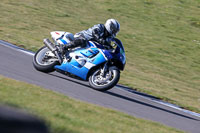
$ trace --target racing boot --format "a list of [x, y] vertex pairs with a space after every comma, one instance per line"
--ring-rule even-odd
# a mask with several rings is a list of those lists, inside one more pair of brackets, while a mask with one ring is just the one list
[[66, 50], [74, 48], [78, 46], [78, 45], [75, 44], [74, 41], [71, 41], [71, 42], [65, 45], [64, 48]]
[[77, 36], [79, 37], [75, 37], [73, 41], [72, 41], [66, 45], [65, 44], [65, 49], [70, 49], [80, 46], [81, 47], [85, 47], [87, 42], [85, 38], [81, 36]]

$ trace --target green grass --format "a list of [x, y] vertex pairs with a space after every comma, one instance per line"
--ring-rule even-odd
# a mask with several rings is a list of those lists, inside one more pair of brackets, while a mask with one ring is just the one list
[[50, 37], [49, 32], [56, 30], [63, 30], [75, 33], [99, 23], [104, 23], [109, 18], [115, 18], [121, 23], [121, 30], [117, 37], [124, 43], [127, 57], [127, 63], [125, 71], [122, 73], [120, 83], [143, 92], [159, 97], [167, 101], [174, 103], [183, 107], [200, 113], [200, 41], [199, 37], [200, 33], [200, 0], [115, 0], [80, 0], [58, 0], [60, 1], [52, 0], [1, 0], [0, 5], [0, 39], [5, 40], [32, 50], [36, 50], [43, 45], [42, 40], [43, 38]]
[[130, 132], [139, 133], [147, 133], [151, 132], [156, 133], [180, 133], [181, 131], [153, 122], [136, 118], [122, 113], [94, 105], [89, 104], [74, 100], [63, 95], [32, 85], [18, 81], [10, 79], [0, 76], [0, 103], [3, 104], [9, 105], [27, 110], [28, 112], [33, 113], [38, 115], [45, 120], [50, 129], [51, 133], [132, 133]]

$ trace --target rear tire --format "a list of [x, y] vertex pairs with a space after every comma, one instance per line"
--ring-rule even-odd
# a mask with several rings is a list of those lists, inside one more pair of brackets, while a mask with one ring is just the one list
[[56, 60], [57, 59], [52, 57], [50, 58], [46, 58], [49, 57], [45, 55], [49, 52], [52, 52], [45, 46], [41, 48], [35, 53], [35, 54], [33, 58], [33, 64], [34, 68], [38, 70], [39, 71], [41, 71], [47, 73], [55, 71], [54, 66], [59, 64], [60, 63]]
[[108, 77], [104, 77], [108, 79], [105, 80], [108, 80], [104, 83], [101, 83], [100, 69], [95, 70], [90, 76], [89, 79], [89, 83], [92, 88], [99, 91], [105, 91], [110, 89], [115, 86], [118, 82], [120, 78], [120, 72], [118, 68], [114, 66], [113, 66], [109, 68], [109, 71], [108, 71], [106, 76], [110, 76], [107, 78]]

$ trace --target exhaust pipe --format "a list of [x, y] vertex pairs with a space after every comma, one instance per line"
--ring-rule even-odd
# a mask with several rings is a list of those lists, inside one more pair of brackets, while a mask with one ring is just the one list
[[43, 42], [45, 45], [46, 46], [47, 46], [49, 50], [50, 50], [55, 54], [58, 59], [60, 64], [62, 64], [63, 60], [63, 59], [60, 54], [59, 54], [57, 49], [53, 43], [48, 39], [44, 39]]
[[43, 42], [45, 45], [46, 46], [50, 49], [49, 50], [53, 51], [52, 52], [56, 51], [56, 48], [52, 42], [48, 39], [44, 39]]

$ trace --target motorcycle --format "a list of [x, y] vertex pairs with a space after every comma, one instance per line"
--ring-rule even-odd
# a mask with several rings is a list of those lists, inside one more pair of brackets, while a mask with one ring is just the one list
[[74, 40], [73, 34], [71, 33], [60, 31], [54, 31], [50, 33], [53, 41], [52, 43], [49, 39], [44, 39], [44, 43], [45, 45], [36, 52], [33, 59], [33, 66], [39, 71], [47, 73], [51, 72], [56, 71], [66, 74], [74, 75], [86, 81], [89, 81], [89, 84], [93, 89], [101, 91], [105, 91], [115, 86], [118, 82], [120, 78], [120, 70], [123, 71], [126, 63], [125, 51], [122, 43], [119, 39], [115, 38], [112, 41], [112, 48], [108, 49], [104, 46], [94, 41], [88, 41], [87, 46], [83, 48], [80, 47], [68, 50], [63, 52], [63, 46], [68, 44], [69, 42]]

